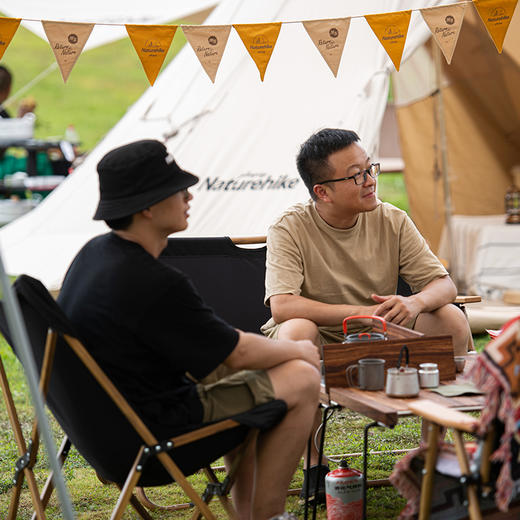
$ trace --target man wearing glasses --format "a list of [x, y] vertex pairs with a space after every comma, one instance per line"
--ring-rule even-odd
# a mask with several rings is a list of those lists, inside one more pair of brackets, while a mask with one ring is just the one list
[[[376, 195], [376, 179], [380, 172], [380, 165], [371, 163], [355, 132], [341, 129], [324, 129], [313, 135], [302, 145], [297, 158], [298, 171], [311, 196], [309, 202], [296, 204], [284, 212], [268, 230], [268, 243], [265, 304], [271, 307], [273, 318], [261, 329], [268, 337], [290, 339], [312, 339], [317, 345], [343, 341], [342, 321], [346, 316], [363, 315], [378, 315], [392, 323], [413, 328], [426, 334], [452, 334], [456, 355], [465, 354], [471, 333], [462, 311], [450, 304], [456, 296], [456, 288], [445, 269], [432, 252], [406, 213], [390, 204], [381, 202]], [[327, 467], [318, 465], [316, 452], [311, 459], [311, 490], [316, 478], [322, 479]], [[399, 275], [410, 285], [413, 295], [406, 297], [395, 295]], [[359, 331], [363, 324], [359, 322], [357, 331], [353, 320], [352, 332]]]

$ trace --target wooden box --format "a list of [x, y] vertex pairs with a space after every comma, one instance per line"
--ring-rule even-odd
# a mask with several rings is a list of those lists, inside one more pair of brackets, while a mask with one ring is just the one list
[[[420, 363], [437, 363], [439, 370], [440, 380], [455, 380], [455, 374], [454, 352], [451, 336], [426, 336], [416, 331], [395, 325], [387, 322], [387, 340], [365, 341], [353, 343], [338, 343], [323, 345], [322, 352], [325, 374], [325, 383], [327, 391], [330, 387], [347, 387], [345, 369], [349, 366], [357, 363], [360, 358], [376, 358], [385, 359], [385, 375], [388, 368], [396, 367], [400, 350], [405, 344], [409, 351], [409, 366], [419, 368]], [[377, 323], [374, 327], [374, 331], [381, 332], [381, 328]], [[405, 355], [401, 362], [405, 364]]]

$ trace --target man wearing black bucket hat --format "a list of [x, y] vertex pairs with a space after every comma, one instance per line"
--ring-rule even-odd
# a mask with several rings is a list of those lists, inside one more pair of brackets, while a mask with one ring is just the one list
[[[260, 435], [256, 457], [255, 489], [251, 478], [239, 478], [233, 495], [240, 518], [266, 519], [283, 513], [286, 493], [308, 436], [318, 400], [319, 382], [319, 353], [310, 341], [274, 341], [259, 335], [238, 331], [217, 317], [202, 301], [188, 278], [181, 272], [157, 260], [170, 234], [186, 229], [191, 195], [188, 190], [199, 179], [180, 168], [161, 142], [145, 139], [119, 147], [106, 154], [99, 163], [100, 199], [94, 218], [106, 221], [112, 232], [94, 238], [83, 247], [69, 268], [60, 293], [59, 302], [89, 350], [129, 401], [147, 421], [152, 430], [164, 432], [171, 436], [190, 425], [194, 427], [245, 411], [274, 399], [283, 399], [289, 410], [278, 425]], [[228, 368], [232, 374], [211, 384], [196, 383], [218, 368]], [[192, 457], [207, 457], [207, 454], [193, 453]]]

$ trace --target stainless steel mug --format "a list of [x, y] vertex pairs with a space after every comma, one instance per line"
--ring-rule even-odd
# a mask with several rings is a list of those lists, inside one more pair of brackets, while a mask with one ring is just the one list
[[[412, 397], [418, 395], [419, 391], [419, 383], [418, 372], [416, 368], [408, 367], [409, 361], [409, 352], [407, 346], [404, 344], [400, 351], [398, 359], [397, 367], [388, 369], [387, 373], [386, 388], [386, 394], [392, 397]], [[406, 358], [406, 366], [401, 366], [401, 362], [403, 353], [404, 351]]]
[[[385, 375], [384, 370], [385, 360], [376, 358], [363, 358], [365, 359], [360, 359], [356, 365], [350, 365], [346, 370], [346, 377], [348, 386], [357, 386], [361, 389], [366, 390], [380, 390], [384, 389], [384, 383]], [[358, 384], [356, 385], [354, 381], [354, 371], [358, 372], [357, 378]]]
[[423, 363], [419, 365], [419, 382], [421, 388], [435, 388], [439, 386], [439, 374], [438, 365], [435, 363]]

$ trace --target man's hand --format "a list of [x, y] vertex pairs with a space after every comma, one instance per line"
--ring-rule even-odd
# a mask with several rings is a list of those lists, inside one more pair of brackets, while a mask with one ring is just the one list
[[295, 342], [300, 346], [302, 355], [301, 358], [320, 370], [320, 358], [319, 347], [315, 345], [312, 341], [308, 340], [299, 340]]
[[373, 314], [383, 317], [387, 321], [399, 325], [404, 326], [416, 318], [421, 311], [422, 313], [422, 307], [417, 298], [413, 296], [407, 297], [396, 295], [386, 295], [384, 296], [373, 294], [370, 297], [379, 304]]

